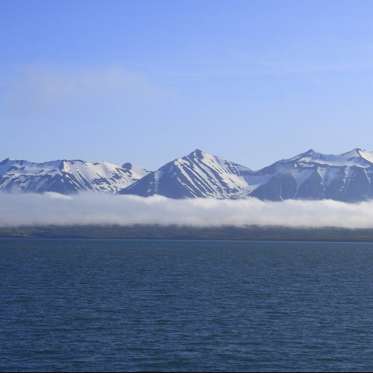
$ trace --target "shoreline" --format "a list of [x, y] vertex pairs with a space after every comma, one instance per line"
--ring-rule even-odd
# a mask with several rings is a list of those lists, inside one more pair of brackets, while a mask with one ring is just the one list
[[11, 239], [93, 239], [132, 240], [166, 240], [189, 241], [195, 240], [202, 241], [208, 240], [227, 241], [307, 241], [314, 242], [318, 241], [333, 242], [373, 242], [373, 228], [353, 229], [329, 227], [321, 228], [296, 228], [265, 226], [259, 226], [235, 227], [231, 226], [215, 227], [168, 226], [146, 225], [120, 226], [85, 225], [74, 226], [49, 226], [0, 227], [0, 240]]

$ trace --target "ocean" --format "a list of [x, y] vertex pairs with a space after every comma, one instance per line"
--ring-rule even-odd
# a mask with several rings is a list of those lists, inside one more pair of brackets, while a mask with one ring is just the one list
[[196, 371], [308, 371], [356, 371], [373, 370], [373, 242], [293, 242], [132, 240], [0, 239], [0, 371], [120, 371]]

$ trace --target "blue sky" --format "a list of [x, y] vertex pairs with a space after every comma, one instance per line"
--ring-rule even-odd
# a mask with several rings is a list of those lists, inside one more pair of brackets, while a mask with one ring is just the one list
[[61, 1], [1, 0], [0, 6], [0, 157], [22, 158], [36, 161], [61, 158], [73, 158], [119, 162], [131, 161], [147, 168], [152, 169], [173, 158], [199, 148], [258, 169], [280, 158], [288, 157], [311, 148], [324, 152], [343, 152], [355, 147], [373, 148], [373, 1], [266, 0], [187, 1], [67, 0]]

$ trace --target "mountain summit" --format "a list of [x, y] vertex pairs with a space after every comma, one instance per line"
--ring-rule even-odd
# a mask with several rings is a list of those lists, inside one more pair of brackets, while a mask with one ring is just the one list
[[233, 162], [227, 161], [199, 149], [197, 149], [184, 157], [178, 158], [166, 164], [157, 170], [150, 173], [140, 180], [129, 187], [120, 192], [124, 194], [134, 194], [142, 196], [149, 196], [157, 194], [172, 198], [191, 198], [195, 197], [230, 198], [235, 198], [244, 197], [247, 193], [247, 184], [245, 179], [246, 175], [250, 174], [252, 170]]

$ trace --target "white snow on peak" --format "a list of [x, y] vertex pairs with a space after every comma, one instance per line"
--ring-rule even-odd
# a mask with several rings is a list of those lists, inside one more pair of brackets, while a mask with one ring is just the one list
[[87, 162], [80, 160], [59, 160], [39, 163], [6, 159], [0, 163], [0, 190], [16, 191], [35, 192], [47, 190], [52, 179], [57, 177], [62, 183], [66, 182], [70, 184], [72, 190], [81, 191], [86, 190], [115, 192], [128, 186], [143, 177], [147, 172], [139, 168], [135, 168], [125, 169], [115, 164], [108, 162]]
[[309, 163], [307, 164], [330, 166], [335, 166], [339, 167], [344, 166], [349, 166], [370, 167], [373, 162], [373, 152], [366, 151], [359, 148], [357, 148], [347, 152], [338, 155], [328, 154], [324, 154], [316, 152], [312, 149], [304, 153], [302, 153], [294, 157], [280, 161], [282, 163], [295, 162], [300, 165]]
[[192, 194], [199, 192], [206, 196], [220, 198], [229, 197], [234, 194], [241, 193], [249, 188], [244, 176], [247, 173], [252, 172], [247, 168], [235, 163], [224, 160], [216, 156], [198, 149], [197, 149], [186, 156], [177, 159], [173, 161], [173, 166], [177, 168], [182, 176], [179, 180]]
[[373, 151], [368, 151], [360, 149], [358, 150], [360, 157], [361, 157], [369, 162], [373, 164]]

